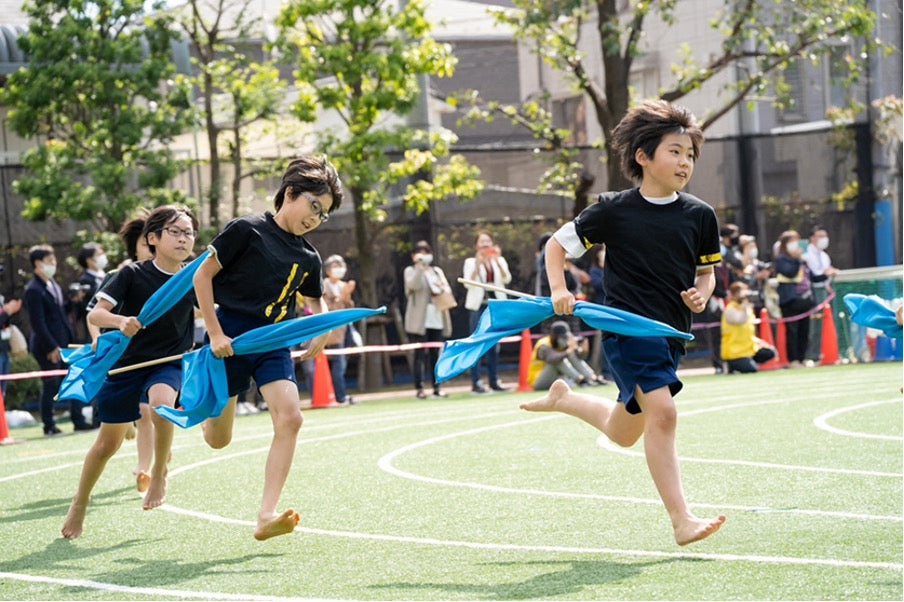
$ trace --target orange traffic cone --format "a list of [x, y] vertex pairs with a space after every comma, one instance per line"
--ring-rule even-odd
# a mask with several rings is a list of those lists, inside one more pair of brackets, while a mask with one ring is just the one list
[[[760, 314], [759, 337], [761, 339], [775, 348], [771, 327], [769, 321], [769, 317], [767, 309], [762, 307]], [[781, 368], [781, 366], [776, 356], [769, 360], [757, 366], [759, 370], [769, 370]]]
[[2, 390], [0, 390], [0, 445], [16, 443], [16, 441], [10, 437], [7, 423], [5, 415], [5, 407], [3, 399]]
[[519, 384], [517, 388], [518, 392], [533, 391], [533, 388], [528, 381], [529, 367], [531, 358], [532, 348], [530, 333], [529, 329], [524, 329], [521, 334], [519, 369]]
[[331, 407], [339, 405], [336, 399], [330, 371], [328, 361], [325, 353], [321, 352], [314, 359], [315, 366], [313, 377], [311, 409], [316, 408]]
[[786, 329], [784, 320], [780, 318], [777, 322], [776, 339], [776, 347], [778, 356], [779, 366], [783, 367], [788, 365], [786, 335]]
[[832, 308], [830, 303], [824, 308], [823, 313], [821, 337], [821, 356], [820, 365], [835, 365], [839, 360], [836, 328], [835, 328]]

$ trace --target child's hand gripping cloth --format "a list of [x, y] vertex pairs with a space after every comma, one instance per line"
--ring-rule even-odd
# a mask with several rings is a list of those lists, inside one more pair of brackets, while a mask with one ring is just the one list
[[[546, 297], [502, 300], [490, 299], [487, 310], [482, 314], [476, 330], [467, 338], [445, 342], [435, 367], [436, 382], [447, 380], [474, 366], [480, 357], [504, 337], [519, 333], [554, 315], [551, 299]], [[592, 328], [629, 336], [664, 336], [693, 340], [693, 335], [678, 330], [664, 323], [622, 310], [584, 301], [576, 301], [573, 314], [579, 317]]]
[[[122, 355], [131, 339], [116, 329], [100, 335], [97, 340], [96, 351], [92, 351], [90, 343], [74, 349], [61, 350], [65, 362], [70, 365], [59, 390], [58, 399], [62, 400], [77, 399], [84, 403], [88, 403], [96, 396], [103, 384], [108, 372]], [[192, 279], [197, 269], [210, 252], [205, 250], [201, 255], [170, 278], [164, 285], [148, 298], [137, 317], [138, 321], [146, 327], [164, 314], [189, 292], [193, 286]]]
[[[208, 344], [201, 348], [183, 356], [183, 369], [182, 388], [179, 400], [182, 406], [179, 410], [163, 406], [154, 407], [157, 413], [180, 427], [187, 428], [198, 424], [207, 418], [219, 416], [228, 401], [227, 381], [224, 360], [213, 355]], [[386, 311], [385, 306], [377, 309], [359, 308], [341, 309], [285, 321], [250, 330], [234, 338], [231, 344], [235, 355], [259, 353], [286, 348], [342, 326]]]
[[844, 296], [843, 301], [851, 313], [850, 318], [855, 323], [880, 330], [887, 336], [891, 338], [902, 338], [903, 330], [901, 325], [897, 323], [894, 311], [885, 305], [884, 301], [876, 295], [868, 296], [852, 293]]

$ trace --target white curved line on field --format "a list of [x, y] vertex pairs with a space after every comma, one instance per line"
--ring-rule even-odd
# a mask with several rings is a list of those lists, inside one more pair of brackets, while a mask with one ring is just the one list
[[0, 572], [0, 579], [8, 579], [36, 583], [46, 583], [73, 587], [88, 588], [105, 591], [144, 595], [151, 597], [162, 596], [180, 598], [199, 598], [204, 600], [271, 601], [303, 601], [328, 600], [320, 598], [302, 598], [267, 596], [247, 594], [233, 594], [218, 592], [214, 592], [126, 586], [81, 579], [72, 579], [40, 576], [17, 573]]
[[874, 439], [898, 441], [904, 440], [904, 437], [895, 435], [887, 435], [875, 434], [851, 431], [834, 427], [828, 424], [828, 420], [836, 416], [844, 413], [878, 405], [902, 402], [901, 398], [894, 398], [887, 400], [870, 402], [841, 408], [828, 412], [813, 419], [813, 424], [818, 428], [838, 435], [869, 439]]
[[[625, 556], [669, 558], [678, 558], [800, 565], [821, 565], [828, 566], [890, 569], [900, 571], [904, 565], [896, 563], [884, 562], [840, 560], [835, 559], [733, 554], [699, 553], [607, 548], [494, 543], [450, 540], [323, 529], [298, 526], [295, 532], [304, 534], [377, 541], [384, 541], [425, 545], [497, 550], [587, 554], [601, 554]], [[256, 526], [254, 522], [227, 518], [216, 515], [178, 508], [165, 504], [160, 509], [177, 514], [219, 523], [239, 525], [252, 528]]]
[[[506, 487], [466, 481], [456, 481], [425, 476], [399, 469], [393, 465], [393, 459], [412, 450], [447, 440], [497, 429], [514, 427], [529, 423], [561, 417], [564, 414], [551, 414], [537, 418], [476, 428], [464, 431], [442, 435], [416, 442], [390, 452], [379, 459], [378, 467], [385, 471], [398, 477], [437, 485], [469, 488], [504, 493], [535, 495], [541, 496], [580, 499], [590, 499], [662, 506], [660, 498], [645, 498], [584, 493], [565, 492], [525, 488]], [[893, 515], [876, 515], [856, 513], [793, 508], [789, 509], [775, 509], [759, 506], [703, 503], [693, 502], [688, 505], [694, 508], [721, 510], [736, 510], [752, 512], [775, 512], [865, 520], [875, 520], [904, 521], [904, 517]]]

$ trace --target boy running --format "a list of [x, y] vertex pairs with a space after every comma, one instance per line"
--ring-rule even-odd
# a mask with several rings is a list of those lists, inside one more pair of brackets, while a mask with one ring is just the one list
[[[681, 191], [689, 181], [704, 138], [691, 112], [663, 101], [649, 101], [630, 109], [612, 133], [612, 143], [620, 155], [622, 171], [640, 184], [639, 188], [600, 195], [599, 202], [585, 209], [577, 218], [561, 227], [546, 245], [546, 266], [553, 306], [557, 314], [572, 314], [575, 300], [566, 286], [563, 275], [566, 253], [578, 258], [594, 244], [606, 244], [607, 253], [604, 271], [605, 305], [630, 311], [690, 333], [691, 314], [703, 311], [715, 285], [713, 266], [720, 261], [719, 233], [714, 210], [698, 198]], [[715, 533], [726, 519], [723, 515], [705, 520], [691, 514], [683, 492], [675, 443], [677, 413], [673, 398], [683, 387], [675, 371], [685, 347], [681, 339], [657, 337], [633, 337], [606, 333], [603, 346], [619, 390], [618, 402], [572, 391], [564, 381], [555, 381], [544, 398], [520, 405], [529, 411], [559, 411], [582, 419], [606, 434], [615, 443], [628, 448], [644, 435], [644, 449], [650, 473], [671, 520], [677, 544], [686, 545]]]

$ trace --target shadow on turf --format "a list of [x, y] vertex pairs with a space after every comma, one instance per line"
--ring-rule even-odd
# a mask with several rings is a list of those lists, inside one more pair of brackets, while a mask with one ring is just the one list
[[[61, 525], [65, 517], [72, 500], [71, 496], [66, 498], [43, 499], [30, 502], [9, 510], [8, 521], [30, 521], [58, 517]], [[119, 503], [123, 495], [134, 493], [134, 487], [125, 487], [108, 491], [101, 494], [92, 495], [90, 505], [94, 507], [104, 506]]]
[[522, 581], [493, 584], [453, 583], [393, 583], [371, 586], [375, 589], [408, 589], [426, 592], [431, 590], [463, 595], [467, 598], [501, 600], [516, 600], [545, 598], [578, 594], [587, 586], [597, 586], [615, 583], [637, 576], [647, 568], [677, 562], [699, 562], [703, 560], [691, 558], [668, 558], [660, 560], [634, 563], [598, 560], [576, 560], [484, 563], [485, 566], [516, 567], [563, 567], [562, 569], [539, 574]]

